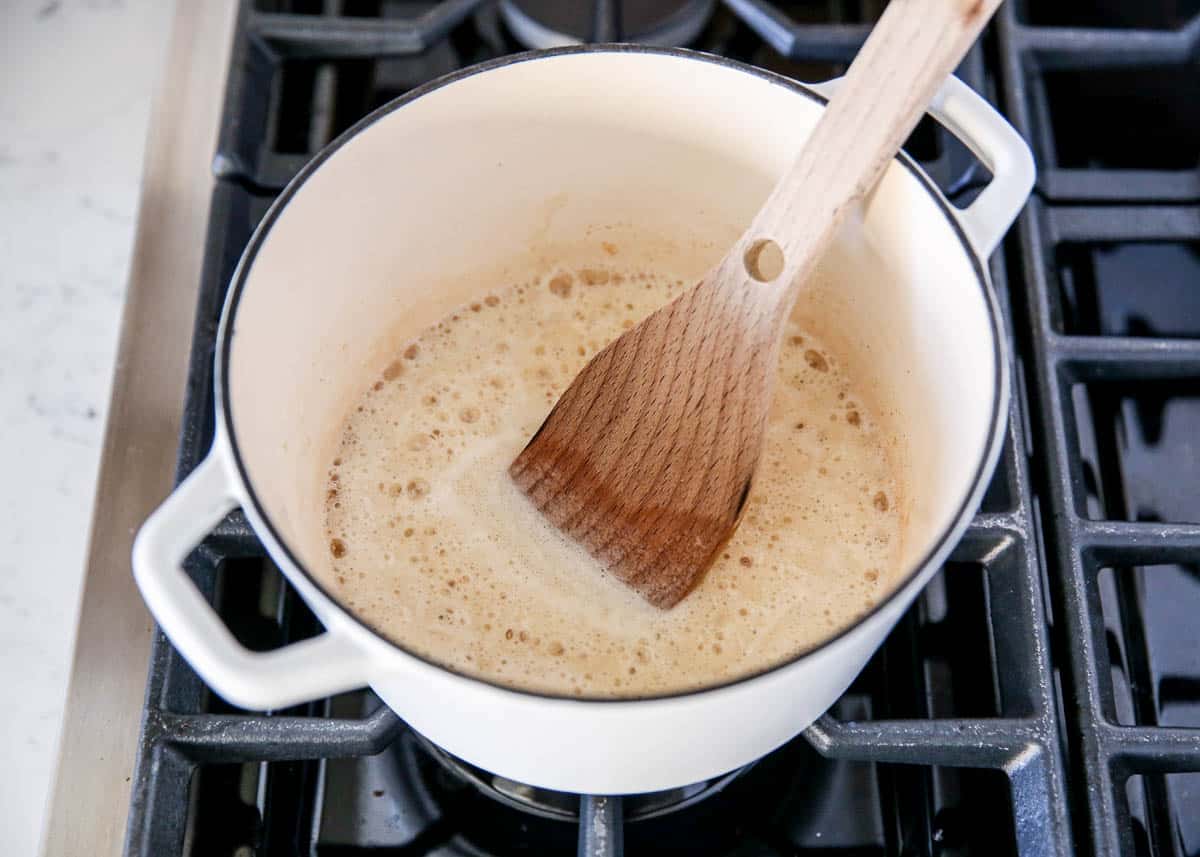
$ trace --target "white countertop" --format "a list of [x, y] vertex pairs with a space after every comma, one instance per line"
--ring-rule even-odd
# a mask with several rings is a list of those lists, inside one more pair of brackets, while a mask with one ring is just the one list
[[0, 677], [8, 697], [0, 708], [0, 754], [6, 774], [0, 778], [0, 854], [35, 854], [50, 777], [75, 628], [84, 555], [119, 321], [134, 230], [150, 98], [160, 73], [173, 4], [154, 0], [12, 0], [0, 4], [0, 189], [0, 472], [5, 476], [0, 491]]

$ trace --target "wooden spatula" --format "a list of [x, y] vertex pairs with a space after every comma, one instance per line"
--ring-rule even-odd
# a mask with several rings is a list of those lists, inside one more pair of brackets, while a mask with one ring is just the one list
[[840, 225], [873, 186], [917, 122], [945, 77], [956, 67], [1001, 0], [891, 0], [803, 148], [742, 237], [697, 285], [608, 345], [578, 375], [510, 469], [513, 480], [551, 522], [588, 549], [609, 571], [661, 609], [672, 607], [692, 589], [738, 524], [760, 454], [784, 325], [798, 293]]

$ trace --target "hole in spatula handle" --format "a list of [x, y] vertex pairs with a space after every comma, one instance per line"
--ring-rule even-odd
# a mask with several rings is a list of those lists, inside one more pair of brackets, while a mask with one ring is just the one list
[[784, 258], [782, 250], [777, 243], [769, 239], [760, 239], [753, 241], [743, 256], [744, 266], [748, 274], [755, 280], [765, 283], [772, 282], [782, 273], [784, 265]]

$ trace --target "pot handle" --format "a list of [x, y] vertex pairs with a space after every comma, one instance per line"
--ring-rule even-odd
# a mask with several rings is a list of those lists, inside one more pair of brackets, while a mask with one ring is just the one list
[[134, 541], [132, 559], [135, 579], [149, 608], [164, 633], [210, 687], [235, 706], [257, 710], [277, 709], [366, 685], [366, 656], [335, 630], [268, 652], [255, 652], [241, 646], [181, 566], [190, 551], [238, 504], [228, 464], [216, 443], [210, 453], [145, 522]]
[[[1029, 146], [1011, 125], [982, 97], [952, 74], [945, 81], [934, 98], [928, 111], [938, 122], [957, 137], [992, 173], [991, 181], [967, 208], [954, 211], [975, 250], [985, 259], [992, 253], [1022, 208], [1034, 184], [1035, 166]], [[840, 78], [808, 85], [824, 97], [831, 97], [840, 85]]]

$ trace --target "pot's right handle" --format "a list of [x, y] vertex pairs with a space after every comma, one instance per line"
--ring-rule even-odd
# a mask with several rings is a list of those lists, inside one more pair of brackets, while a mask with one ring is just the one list
[[[939, 89], [927, 112], [959, 139], [992, 172], [992, 179], [970, 206], [955, 213], [975, 250], [985, 259], [994, 250], [1023, 206], [1034, 184], [1035, 166], [1029, 146], [1011, 125], [982, 97], [952, 74]], [[833, 97], [841, 78], [808, 85], [824, 97]]]
[[198, 673], [218, 694], [239, 707], [258, 710], [277, 709], [359, 687], [366, 683], [366, 657], [339, 632], [328, 630], [319, 636], [266, 652], [256, 652], [241, 646], [181, 566], [187, 554], [238, 504], [230, 468], [218, 441], [208, 455], [147, 520], [135, 539], [132, 556], [135, 579], [151, 612], [167, 637]]

